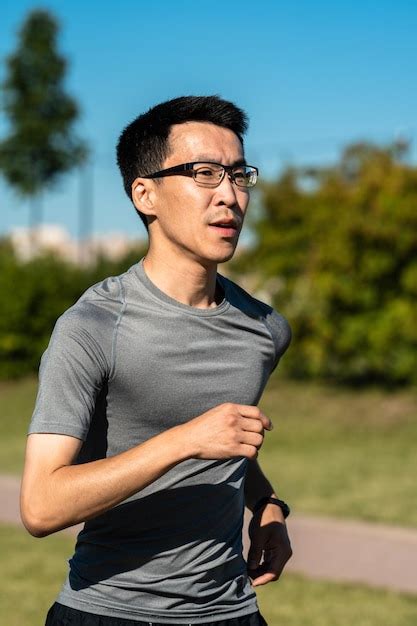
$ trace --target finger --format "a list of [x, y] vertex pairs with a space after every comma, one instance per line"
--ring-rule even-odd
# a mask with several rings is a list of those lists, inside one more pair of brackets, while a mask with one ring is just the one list
[[261, 420], [264, 428], [270, 431], [273, 429], [273, 424], [272, 422], [267, 416], [262, 413]]
[[261, 421], [263, 427], [269, 430], [273, 430], [273, 425], [271, 421], [258, 407], [249, 405], [237, 405], [237, 408], [240, 414], [244, 417], [255, 419]]
[[250, 548], [248, 554], [247, 562], [247, 566], [249, 570], [257, 570], [257, 567], [258, 568], [262, 558], [263, 552], [262, 548], [261, 548], [254, 546], [250, 546]]
[[247, 431], [243, 431], [240, 436], [240, 440], [242, 444], [250, 445], [256, 447], [258, 450], [262, 445], [264, 437], [259, 433]]
[[[256, 577], [263, 579], [265, 575], [271, 578], [266, 581], [271, 583], [271, 580], [277, 580], [280, 576], [283, 570], [288, 559], [286, 558], [282, 558], [282, 554], [276, 554], [276, 551], [274, 550], [275, 555], [271, 555], [271, 551], [265, 551], [264, 556], [264, 561], [257, 572], [258, 576]], [[263, 581], [257, 584], [265, 584]]]
[[253, 587], [264, 585], [274, 581], [278, 579], [278, 576], [277, 576], [270, 572], [268, 572], [252, 580], [252, 586], [255, 586]]
[[264, 427], [262, 421], [257, 419], [247, 418], [243, 418], [242, 421], [242, 429], [245, 431], [258, 433], [263, 435], [264, 433]]
[[250, 445], [241, 442], [237, 456], [242, 456], [252, 460], [256, 459], [258, 455], [258, 450], [256, 446]]

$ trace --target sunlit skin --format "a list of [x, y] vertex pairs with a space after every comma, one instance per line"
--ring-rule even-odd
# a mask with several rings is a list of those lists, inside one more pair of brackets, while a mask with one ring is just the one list
[[[132, 186], [132, 196], [137, 208], [149, 217], [149, 249], [144, 262], [144, 268], [151, 280], [163, 291], [180, 302], [202, 308], [216, 306], [216, 296], [215, 292], [217, 265], [230, 259], [234, 254], [249, 201], [249, 191], [238, 187], [226, 176], [217, 188], [199, 187], [191, 177], [173, 176], [162, 178], [157, 181], [137, 177]], [[226, 165], [233, 165], [245, 162], [242, 144], [236, 134], [230, 130], [210, 123], [189, 122], [173, 126], [169, 137], [170, 153], [160, 169], [194, 161], [211, 161]], [[234, 220], [235, 229], [223, 229], [210, 225], [223, 219]]]
[[[199, 308], [216, 307], [222, 296], [215, 293], [217, 265], [231, 259], [237, 245], [249, 201], [249, 190], [237, 187], [226, 175], [218, 188], [199, 187], [191, 177], [175, 176], [162, 178], [157, 181], [151, 179], [137, 178], [132, 185], [132, 196], [136, 207], [148, 216], [149, 230], [149, 249], [144, 260], [144, 269], [149, 277], [163, 292], [182, 303]], [[171, 151], [160, 169], [164, 169], [192, 161], [211, 161], [226, 165], [241, 164], [244, 160], [243, 146], [237, 136], [230, 130], [209, 123], [190, 122], [173, 126], [169, 138]], [[254, 586], [263, 585], [278, 579], [292, 552], [282, 512], [276, 505], [266, 505], [262, 512], [254, 516], [251, 526], [251, 543], [248, 555], [248, 571]], [[248, 467], [246, 481], [246, 504], [254, 503], [258, 500], [260, 493], [274, 495], [272, 488], [255, 460]], [[232, 232], [211, 226], [215, 221], [234, 218], [237, 228]], [[264, 563], [260, 564], [264, 553]]]
[[[81, 464], [76, 462], [82, 443], [77, 437], [50, 433], [35, 433], [28, 436], [21, 494], [21, 518], [31, 534], [41, 537], [103, 514], [154, 482], [179, 463], [192, 459], [212, 460], [244, 457], [249, 460], [245, 483], [245, 502], [251, 509], [262, 496], [276, 495], [255, 459], [264, 440], [264, 431], [273, 428], [270, 419], [255, 406], [227, 402], [211, 408], [204, 413], [165, 431], [119, 454]], [[132, 194], [136, 207], [148, 216], [150, 240], [149, 249], [144, 262], [144, 268], [150, 279], [166, 294], [180, 302], [199, 308], [216, 307], [221, 294], [215, 293], [217, 265], [231, 258], [236, 247], [249, 200], [249, 192], [234, 185], [227, 175], [217, 188], [199, 187], [191, 177], [173, 176], [156, 181], [137, 177], [132, 186]], [[170, 152], [160, 169], [191, 161], [212, 161], [227, 165], [243, 163], [243, 148], [238, 138], [232, 131], [207, 123], [194, 122], [173, 126], [170, 137]], [[291, 549], [281, 509], [272, 503], [254, 515], [250, 531], [251, 544], [248, 556], [248, 568], [254, 586], [265, 584], [277, 579], [291, 554]], [[232, 230], [211, 226], [220, 220], [234, 220], [236, 228]], [[260, 564], [263, 553], [264, 563]]]

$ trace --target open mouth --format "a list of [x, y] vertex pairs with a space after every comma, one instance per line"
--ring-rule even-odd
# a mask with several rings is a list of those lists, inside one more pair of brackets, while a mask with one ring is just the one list
[[229, 237], [230, 237], [234, 236], [237, 232], [237, 226], [232, 223], [220, 223], [216, 224], [211, 224], [210, 227], [217, 230], [220, 233], [224, 236]]

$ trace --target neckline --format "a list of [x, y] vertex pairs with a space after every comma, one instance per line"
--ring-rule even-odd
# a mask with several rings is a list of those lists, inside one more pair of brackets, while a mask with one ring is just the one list
[[144, 258], [143, 256], [133, 268], [137, 277], [144, 287], [159, 301], [164, 303], [164, 304], [188, 314], [203, 317], [209, 317], [218, 315], [226, 311], [229, 307], [229, 302], [227, 298], [226, 287], [225, 281], [221, 275], [217, 273], [217, 283], [224, 295], [222, 300], [216, 307], [208, 308], [198, 308], [180, 302], [168, 295], [157, 287], [150, 279], [146, 273], [143, 264]]

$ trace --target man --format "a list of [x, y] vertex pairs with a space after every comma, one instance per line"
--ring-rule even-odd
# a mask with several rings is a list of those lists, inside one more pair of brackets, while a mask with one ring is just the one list
[[[284, 502], [278, 500], [255, 459], [271, 422], [256, 406], [268, 379], [290, 341], [289, 324], [277, 313], [216, 272], [217, 266], [233, 257], [249, 200], [249, 189], [256, 183], [257, 169], [246, 164], [242, 137], [247, 125], [245, 114], [233, 104], [216, 97], [183, 97], [158, 105], [131, 123], [122, 133], [116, 152], [125, 187], [149, 233], [149, 249], [145, 258], [119, 277], [111, 277], [92, 287], [58, 321], [41, 363], [39, 393], [29, 432], [21, 498], [22, 520], [31, 534], [41, 537], [85, 520], [62, 592], [48, 614], [47, 625], [118, 626], [160, 624], [215, 624], [219, 626], [255, 626], [265, 623], [258, 611], [254, 586], [277, 580], [291, 552], [284, 519], [289, 512]], [[241, 531], [245, 503], [254, 513], [250, 528], [249, 578], [242, 554]]]

